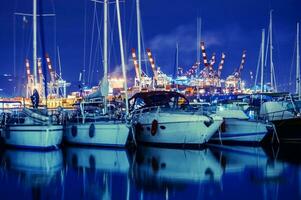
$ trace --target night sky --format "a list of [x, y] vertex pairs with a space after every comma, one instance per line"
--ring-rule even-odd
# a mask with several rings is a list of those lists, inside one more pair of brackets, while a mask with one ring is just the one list
[[[261, 32], [263, 28], [268, 29], [269, 19], [269, 11], [273, 8], [273, 24], [274, 62], [279, 90], [294, 90], [295, 66], [294, 50], [296, 41], [296, 22], [301, 20], [301, 0], [295, 0], [223, 0], [184, 0], [165, 1], [161, 0], [140, 0], [141, 7], [143, 38], [143, 48], [151, 48], [157, 65], [167, 74], [173, 74], [175, 59], [175, 45], [179, 43], [179, 65], [187, 69], [195, 63], [197, 55], [196, 50], [197, 16], [202, 18], [201, 37], [206, 46], [209, 58], [214, 51], [217, 55], [217, 63], [219, 63], [222, 51], [227, 55], [222, 76], [224, 78], [231, 73], [240, 65], [242, 51], [247, 50], [247, 59], [242, 75], [250, 87], [255, 82], [250, 80], [250, 70], [255, 74], [261, 39]], [[55, 13], [56, 17], [43, 17], [45, 36], [45, 42], [44, 46], [51, 58], [56, 71], [59, 72], [57, 50], [59, 46], [63, 78], [73, 84], [72, 91], [76, 90], [79, 74], [85, 67], [86, 71], [85, 82], [89, 85], [96, 85], [102, 74], [102, 33], [103, 5], [87, 0], [64, 1], [43, 0], [43, 13]], [[22, 85], [25, 75], [25, 59], [30, 58], [32, 67], [32, 18], [14, 15], [15, 12], [32, 13], [32, 0], [8, 0], [1, 2], [0, 13], [1, 32], [0, 37], [0, 95], [22, 95]], [[126, 0], [121, 5], [123, 29], [129, 81], [133, 80], [134, 74], [133, 63], [130, 57], [131, 48], [137, 48], [135, 0]], [[110, 70], [111, 76], [117, 76], [121, 75], [115, 4], [110, 4]], [[141, 68], [151, 76], [151, 69], [148, 63]], [[38, 55], [41, 58], [41, 38], [38, 39], [39, 46]], [[268, 77], [268, 70], [265, 76]]]

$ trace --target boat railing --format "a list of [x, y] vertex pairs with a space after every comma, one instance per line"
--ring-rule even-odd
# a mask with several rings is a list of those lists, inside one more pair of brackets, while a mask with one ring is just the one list
[[135, 115], [139, 114], [139, 115], [146, 112], [150, 112], [156, 110], [158, 112], [160, 111], [160, 107], [162, 106], [153, 106], [149, 107], [146, 107], [137, 109], [132, 111], [131, 114], [133, 115]]
[[261, 114], [260, 117], [261, 118], [266, 121], [270, 121], [279, 120], [289, 119], [297, 117], [300, 117], [300, 113], [296, 113], [295, 109], [293, 108], [289, 109], [287, 109], [273, 112], [265, 113], [266, 114]]

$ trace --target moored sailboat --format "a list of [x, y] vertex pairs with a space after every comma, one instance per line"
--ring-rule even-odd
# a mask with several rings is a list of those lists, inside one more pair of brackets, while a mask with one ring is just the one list
[[[98, 102], [95, 102], [97, 95], [95, 94], [90, 95], [94, 96], [86, 101], [85, 101], [80, 104], [81, 108], [80, 113], [80, 121], [77, 116], [77, 120], [69, 122], [66, 128], [64, 138], [67, 143], [87, 145], [106, 146], [122, 147], [126, 146], [128, 140], [129, 130], [125, 121], [125, 115], [121, 114], [121, 119], [113, 116], [113, 118], [108, 114], [107, 109], [107, 103], [106, 98], [108, 91], [108, 79], [107, 75], [108, 65], [108, 56], [107, 52], [108, 48], [107, 28], [108, 22], [108, 0], [104, 0], [104, 5], [104, 75], [101, 86], [100, 86], [98, 91], [99, 95]], [[120, 17], [119, 4], [116, 2], [118, 23], [120, 45], [121, 57], [122, 65], [123, 77], [125, 81], [124, 85], [126, 104], [126, 114], [128, 109], [127, 102], [127, 85], [124, 58]], [[95, 104], [101, 104], [102, 108], [98, 106], [94, 107], [90, 117], [87, 116], [87, 112], [84, 105]]]

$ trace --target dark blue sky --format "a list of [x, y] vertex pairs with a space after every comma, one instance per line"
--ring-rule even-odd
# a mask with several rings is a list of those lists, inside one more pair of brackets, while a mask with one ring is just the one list
[[[292, 60], [294, 68], [293, 52], [296, 38], [296, 22], [301, 19], [301, 0], [246, 0], [242, 1], [236, 0], [212, 0], [208, 1], [196, 0], [175, 0], [171, 1], [153, 0], [141, 0], [141, 8], [144, 48], [148, 47], [152, 49], [157, 65], [168, 74], [173, 74], [175, 45], [178, 41], [180, 47], [179, 64], [187, 69], [196, 61], [196, 20], [198, 16], [202, 18], [202, 40], [206, 42], [208, 56], [216, 51], [218, 63], [222, 52], [226, 53], [226, 60], [222, 74], [224, 78], [231, 73], [239, 66], [243, 49], [247, 50], [247, 60], [242, 76], [250, 83], [249, 71], [255, 72], [261, 39], [261, 28], [268, 28], [269, 18], [269, 10], [273, 8], [274, 46], [274, 64], [277, 72], [276, 77], [282, 89], [288, 89], [290, 76], [294, 77], [295, 71], [291, 71]], [[101, 76], [102, 67], [101, 60], [102, 48], [97, 48], [102, 44], [97, 42], [97, 25], [94, 26], [94, 34], [92, 34], [93, 23], [94, 3], [88, 0], [62, 1], [44, 0], [44, 13], [57, 13], [55, 18], [44, 18], [45, 30], [45, 48], [50, 55], [58, 71], [57, 57], [55, 52], [56, 46], [59, 46], [64, 78], [71, 82], [76, 83], [80, 72], [86, 65], [86, 81], [92, 84], [96, 84]], [[14, 16], [13, 12], [32, 12], [32, 0], [13, 0], [0, 3], [0, 23], [1, 27], [0, 42], [0, 60], [1, 88], [5, 94], [11, 94], [12, 85], [21, 85], [25, 70], [24, 61], [26, 57], [31, 58], [31, 32], [32, 22], [30, 17], [24, 18], [20, 16]], [[136, 31], [135, 0], [125, 0], [121, 6], [126, 52], [129, 59], [131, 47], [137, 48]], [[118, 43], [116, 17], [114, 17], [115, 7], [112, 3], [110, 7], [111, 35], [113, 41], [110, 47], [110, 72], [115, 75], [120, 73], [120, 63]], [[94, 22], [100, 24], [101, 40], [102, 38], [102, 15], [103, 9], [102, 5], [97, 5], [97, 20]], [[7, 77], [3, 77], [2, 73], [14, 74], [14, 65], [18, 83], [7, 83]], [[134, 77], [134, 73], [132, 61], [128, 59], [128, 76]], [[151, 70], [148, 64], [147, 70], [142, 66], [151, 76]], [[14, 59], [14, 40], [16, 49], [16, 56]], [[22, 88], [18, 87], [15, 92], [21, 92]], [[92, 35], [94, 39], [91, 52]], [[84, 38], [86, 38], [86, 43], [84, 52]], [[37, 53], [41, 56], [41, 50]]]

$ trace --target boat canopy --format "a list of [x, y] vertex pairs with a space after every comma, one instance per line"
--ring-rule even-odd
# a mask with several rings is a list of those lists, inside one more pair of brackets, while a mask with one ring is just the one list
[[131, 110], [149, 107], [162, 106], [166, 107], [167, 108], [179, 108], [181, 107], [189, 104], [189, 102], [185, 96], [177, 92], [169, 91], [152, 91], [150, 92], [143, 92], [137, 93], [132, 97], [129, 100], [130, 104], [130, 108]]
[[271, 121], [274, 120], [279, 120], [293, 118], [294, 116], [293, 110], [295, 109], [290, 108], [289, 103], [284, 101], [283, 102], [279, 102], [273, 101], [275, 102], [264, 102], [260, 108], [260, 116], [264, 117], [266, 119]]

